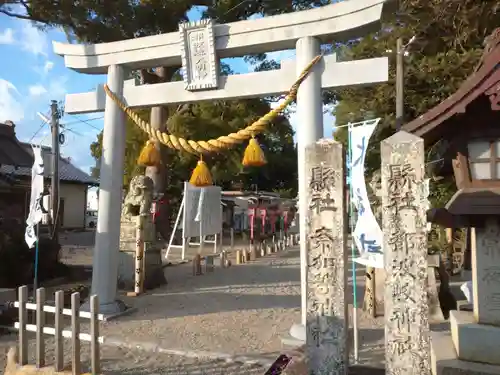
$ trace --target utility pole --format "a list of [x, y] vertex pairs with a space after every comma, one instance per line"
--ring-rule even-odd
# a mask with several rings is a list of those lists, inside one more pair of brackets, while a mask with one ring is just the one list
[[[408, 52], [410, 45], [415, 42], [417, 36], [413, 36], [408, 42], [407, 44], [403, 45], [403, 40], [400, 36], [397, 40], [396, 51], [396, 129], [399, 131], [404, 123], [404, 71], [405, 67], [404, 64], [404, 59]], [[390, 49], [388, 52], [392, 52]]]
[[404, 122], [404, 62], [405, 48], [401, 37], [397, 39], [396, 54], [396, 129], [400, 130]]
[[59, 214], [59, 157], [60, 153], [59, 146], [59, 114], [57, 101], [52, 100], [51, 105], [51, 123], [52, 145], [52, 164], [51, 197], [51, 203], [52, 213], [51, 218], [52, 228], [52, 239], [58, 242], [59, 238], [59, 229], [60, 225]]

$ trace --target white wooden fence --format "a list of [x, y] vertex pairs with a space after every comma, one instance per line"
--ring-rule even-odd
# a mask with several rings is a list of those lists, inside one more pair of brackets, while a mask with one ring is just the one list
[[[72, 346], [72, 375], [81, 375], [80, 347], [81, 341], [91, 342], [91, 374], [98, 374], [100, 370], [100, 344], [104, 340], [99, 335], [99, 320], [102, 320], [102, 315], [98, 313], [98, 296], [90, 296], [90, 312], [80, 311], [80, 296], [78, 292], [71, 294], [71, 309], [64, 309], [64, 291], [55, 292], [55, 306], [46, 305], [45, 288], [36, 289], [36, 303], [28, 303], [28, 289], [26, 285], [19, 288], [18, 299], [14, 304], [19, 310], [19, 321], [14, 324], [19, 333], [19, 365], [26, 365], [28, 361], [28, 337], [27, 332], [36, 332], [36, 366], [40, 368], [45, 366], [45, 340], [44, 335], [50, 335], [55, 337], [55, 362], [54, 366], [56, 371], [62, 371], [64, 366], [63, 338], [71, 338]], [[90, 333], [80, 333], [80, 318], [90, 319]], [[54, 327], [46, 326], [45, 321], [46, 313], [53, 313], [55, 320]], [[71, 331], [63, 329], [63, 315], [71, 316]], [[36, 324], [28, 324], [28, 310], [36, 311]]]

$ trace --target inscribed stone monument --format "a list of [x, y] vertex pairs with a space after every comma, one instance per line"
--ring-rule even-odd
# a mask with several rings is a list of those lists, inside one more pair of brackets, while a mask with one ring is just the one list
[[345, 206], [344, 155], [342, 145], [334, 140], [321, 140], [306, 148], [306, 169], [308, 185], [307, 199], [309, 206], [307, 221], [307, 303], [306, 342], [309, 374], [318, 375], [346, 375], [348, 364], [347, 336], [348, 337], [346, 292], [347, 284], [347, 254], [345, 244], [346, 233]]
[[482, 225], [472, 229], [471, 243], [473, 298], [473, 313], [462, 311], [451, 311], [450, 315], [451, 337], [459, 360], [474, 362], [476, 366], [480, 363], [487, 365], [489, 373], [500, 374], [500, 358], [497, 351], [500, 346], [500, 223], [498, 218], [490, 216], [485, 218]]
[[424, 140], [405, 132], [401, 131], [381, 142], [381, 157], [383, 223], [386, 279], [385, 290], [385, 307], [386, 375], [423, 375], [430, 374], [429, 357], [430, 353], [427, 290], [427, 242], [424, 181]]
[[472, 232], [473, 247], [475, 244], [475, 251], [472, 257], [472, 264], [474, 312], [474, 316], [478, 324], [487, 324], [495, 326], [500, 326], [500, 224], [497, 218], [490, 218], [486, 220], [485, 228], [475, 228]]

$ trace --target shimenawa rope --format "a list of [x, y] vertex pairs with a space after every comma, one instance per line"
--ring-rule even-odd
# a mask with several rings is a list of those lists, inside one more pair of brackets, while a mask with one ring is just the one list
[[290, 104], [296, 99], [297, 92], [298, 88], [310, 72], [316, 63], [324, 56], [322, 54], [315, 57], [303, 70], [298, 78], [292, 86], [284, 100], [281, 104], [260, 118], [249, 126], [234, 133], [214, 139], [206, 141], [197, 141], [189, 140], [169, 134], [153, 128], [149, 123], [140, 118], [138, 114], [128, 107], [111, 91], [107, 85], [103, 85], [106, 93], [132, 120], [135, 124], [149, 135], [152, 140], [158, 141], [168, 147], [196, 155], [200, 155], [206, 153], [218, 152], [225, 149], [228, 149], [249, 139], [253, 136], [264, 131], [266, 126], [286, 108]]

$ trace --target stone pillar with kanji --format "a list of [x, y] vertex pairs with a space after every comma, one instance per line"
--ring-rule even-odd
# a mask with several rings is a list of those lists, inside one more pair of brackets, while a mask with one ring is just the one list
[[423, 139], [411, 134], [401, 131], [381, 142], [382, 222], [384, 245], [384, 262], [386, 274], [385, 293], [385, 321], [386, 375], [429, 375], [430, 370], [429, 313], [427, 293], [427, 246], [426, 213], [427, 199], [425, 190], [424, 149]]
[[306, 348], [309, 374], [322, 375], [346, 375], [348, 366], [348, 323], [346, 294], [347, 286], [346, 216], [345, 211], [344, 153], [342, 144], [332, 140], [321, 140], [306, 148], [307, 201], [309, 206], [307, 221], [307, 260], [306, 269], [307, 291]]

